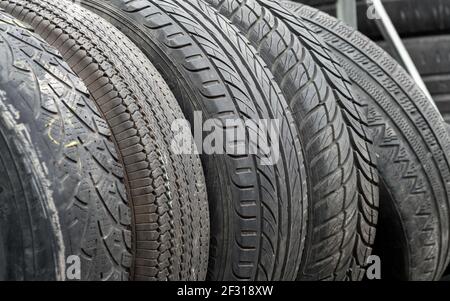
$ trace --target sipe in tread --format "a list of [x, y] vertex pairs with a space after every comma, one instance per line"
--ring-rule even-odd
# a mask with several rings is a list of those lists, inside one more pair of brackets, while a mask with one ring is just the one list
[[78, 256], [80, 260], [80, 280], [127, 280], [131, 259], [129, 240], [130, 236], [130, 212], [125, 196], [122, 170], [111, 139], [111, 132], [95, 106], [81, 80], [71, 72], [58, 51], [32, 33], [30, 28], [0, 10], [0, 244], [1, 280], [66, 280], [66, 261], [69, 256]]
[[133, 280], [202, 280], [206, 276], [209, 236], [209, 229], [207, 203], [203, 173], [197, 156], [183, 156], [176, 154], [170, 146], [175, 136], [170, 127], [174, 121], [184, 117], [170, 90], [154, 67], [136, 46], [113, 26], [78, 5], [67, 1], [43, 0], [26, 1], [0, 1], [0, 6], [23, 21], [30, 24], [47, 42], [56, 47], [76, 74], [81, 77], [111, 129], [120, 160], [124, 168], [127, 192], [132, 211], [132, 242], [133, 265], [130, 273]]
[[[228, 120], [241, 119], [245, 120], [278, 119], [280, 123], [280, 160], [274, 165], [263, 165], [259, 148], [257, 155], [201, 155], [205, 170], [211, 211], [211, 245], [208, 280], [294, 280], [303, 244], [306, 218], [306, 185], [301, 145], [290, 111], [268, 69], [238, 30], [203, 1], [151, 1], [143, 0], [127, 1], [119, 0], [105, 1], [83, 0], [82, 4], [107, 19], [129, 36], [152, 60], [171, 86], [189, 120], [194, 122], [194, 111], [200, 111], [204, 118], [218, 118], [224, 123]], [[246, 139], [256, 130], [248, 126], [245, 130]], [[258, 139], [266, 139], [258, 132]]]
[[[450, 35], [443, 35], [409, 38], [403, 40], [404, 43], [415, 64], [436, 104], [447, 123], [450, 123], [450, 39]], [[383, 42], [377, 43], [390, 54], [394, 53], [387, 43]]]
[[[311, 209], [309, 217], [310, 225], [304, 254], [298, 277], [299, 280], [344, 280], [351, 265], [354, 271], [352, 277], [360, 279], [362, 264], [371, 252], [370, 248], [375, 232], [373, 225], [376, 221], [376, 193], [376, 172], [370, 152], [371, 143], [365, 130], [361, 124], [364, 120], [360, 108], [355, 105], [347, 83], [320, 42], [293, 17], [276, 2], [247, 0], [231, 1], [207, 0], [243, 32], [257, 49], [274, 74], [277, 81], [295, 113], [296, 123], [301, 135], [301, 139], [307, 150], [306, 157], [307, 174], [310, 190], [309, 200]], [[358, 225], [358, 241], [355, 246], [356, 225]], [[358, 198], [360, 206], [359, 217], [357, 213]], [[304, 120], [311, 120], [307, 127]]]
[[363, 35], [334, 18], [312, 8], [289, 2], [283, 4], [300, 17], [329, 44], [353, 83], [355, 92], [364, 100], [368, 114], [368, 123], [373, 132], [374, 141], [380, 178], [380, 215], [374, 253], [381, 256], [383, 278], [390, 278], [406, 280], [438, 280], [449, 262], [449, 218], [450, 142], [446, 127], [439, 113], [407, 74], [389, 55]]
[[358, 197], [358, 217], [356, 242], [354, 248], [352, 261], [348, 275], [351, 280], [361, 280], [364, 276], [368, 258], [371, 254], [375, 238], [378, 215], [379, 196], [378, 185], [378, 172], [376, 168], [376, 157], [374, 151], [373, 143], [365, 112], [363, 110], [364, 104], [352, 91], [352, 85], [345, 71], [332, 53], [332, 51], [323, 39], [306, 26], [303, 21], [288, 11], [279, 2], [268, 0], [262, 0], [258, 2], [264, 7], [268, 9], [288, 26], [292, 33], [296, 35], [305, 48], [309, 50], [316, 63], [320, 66], [330, 86], [333, 90], [338, 106], [341, 110], [347, 127], [354, 156], [354, 161], [357, 169]]

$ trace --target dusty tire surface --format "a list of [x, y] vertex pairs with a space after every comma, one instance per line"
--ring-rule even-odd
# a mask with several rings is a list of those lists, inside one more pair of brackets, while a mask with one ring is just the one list
[[[278, 3], [271, 1], [223, 1], [207, 0], [243, 32], [247, 36], [274, 74], [276, 80], [295, 113], [295, 121], [301, 135], [301, 141], [306, 147], [306, 162], [307, 180], [309, 187], [309, 222], [304, 254], [297, 279], [302, 280], [344, 280], [351, 265], [356, 267], [355, 259], [370, 255], [370, 246], [367, 250], [359, 241], [355, 248], [355, 233], [364, 234], [364, 242], [369, 245], [375, 235], [376, 211], [372, 212], [372, 207], [376, 208], [377, 199], [376, 194], [376, 172], [370, 153], [370, 141], [361, 125], [363, 114], [353, 103], [353, 97], [343, 81], [343, 77], [327, 56], [320, 43], [307, 30], [295, 31], [292, 23], [299, 23], [293, 15], [290, 24], [286, 23], [290, 15]], [[361, 213], [370, 220], [370, 224], [361, 220], [357, 213], [359, 197], [367, 197], [361, 201], [363, 208]], [[361, 196], [357, 187], [363, 188]], [[360, 271], [353, 272], [355, 278]], [[373, 206], [368, 208], [367, 201]]]
[[130, 278], [137, 280], [203, 280], [206, 276], [209, 241], [209, 225], [207, 200], [203, 172], [197, 155], [178, 155], [171, 146], [174, 136], [171, 126], [175, 120], [185, 119], [169, 88], [154, 67], [137, 47], [113, 26], [78, 5], [68, 1], [39, 0], [25, 1], [0, 1], [0, 6], [34, 28], [39, 35], [60, 51], [64, 59], [85, 84], [112, 131], [112, 136], [125, 172], [125, 184], [132, 214], [131, 250], [133, 257]]
[[363, 35], [332, 17], [312, 8], [293, 3], [284, 3], [286, 7], [305, 20], [310, 27], [327, 41], [349, 76], [353, 83], [355, 92], [367, 103], [368, 123], [372, 129], [381, 184], [379, 221], [375, 243], [375, 254], [380, 255], [383, 273], [382, 277], [405, 280], [439, 280], [449, 260], [449, 194], [450, 166], [449, 161], [450, 143], [445, 124], [439, 113], [401, 67], [384, 51]]
[[[105, 18], [119, 28], [141, 47], [144, 52], [154, 63], [169, 83], [190, 122], [194, 122], [194, 112], [200, 111], [204, 119], [216, 118], [224, 122], [236, 119], [251, 120], [280, 119], [280, 158], [275, 165], [263, 165], [261, 153], [236, 155], [202, 154], [202, 160], [205, 170], [211, 214], [211, 242], [208, 280], [294, 280], [303, 245], [306, 219], [306, 186], [302, 150], [291, 112], [263, 62], [240, 33], [203, 1], [151, 1], [143, 0], [127, 1], [119, 0], [105, 1], [83, 0], [82, 4]], [[245, 127], [246, 142], [254, 128]]]
[[80, 280], [127, 280], [131, 262], [130, 245], [130, 213], [126, 199], [122, 171], [107, 124], [100, 114], [82, 82], [69, 68], [57, 51], [31, 32], [30, 28], [0, 10], [0, 267], [0, 280], [66, 280], [66, 261], [69, 256], [80, 256]]

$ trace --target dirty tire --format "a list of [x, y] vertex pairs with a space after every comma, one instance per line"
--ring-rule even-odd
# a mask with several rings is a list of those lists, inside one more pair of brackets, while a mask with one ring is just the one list
[[[302, 150], [291, 112], [266, 67], [242, 35], [203, 1], [181, 1], [175, 0], [155, 1], [139, 0], [131, 1], [117, 0], [107, 1], [83, 0], [82, 4], [98, 13], [123, 31], [146, 53], [169, 83], [182, 104], [183, 110], [190, 121], [194, 122], [194, 111], [200, 111], [204, 119], [215, 118], [223, 123], [237, 119], [245, 120], [278, 119], [280, 123], [280, 160], [274, 165], [264, 165], [262, 153], [258, 146], [257, 154], [202, 155], [208, 189], [211, 217], [211, 242], [208, 280], [294, 280], [303, 245], [306, 216], [306, 189]], [[248, 144], [251, 133], [255, 134], [255, 128], [246, 125], [243, 130]], [[266, 139], [263, 134], [257, 139]]]
[[0, 10], [0, 267], [0, 280], [66, 280], [65, 263], [72, 264], [73, 255], [79, 256], [81, 280], [127, 280], [131, 259], [129, 242], [130, 232], [130, 211], [126, 201], [122, 170], [115, 151], [107, 124], [100, 115], [81, 80], [69, 70], [57, 51], [35, 35], [19, 22]]
[[439, 280], [449, 260], [449, 223], [450, 143], [445, 124], [439, 113], [406, 73], [389, 55], [363, 35], [332, 17], [312, 8], [293, 3], [285, 3], [286, 7], [304, 19], [313, 30], [327, 41], [353, 82], [355, 92], [367, 103], [368, 123], [372, 129], [377, 156], [380, 179], [380, 212], [374, 253], [381, 256], [383, 279], [417, 280]]
[[125, 183], [132, 212], [132, 228], [131, 247], [133, 259], [130, 275], [133, 280], [203, 280], [206, 276], [209, 241], [209, 219], [203, 171], [198, 157], [191, 155], [177, 155], [174, 148], [170, 147], [175, 134], [170, 128], [173, 122], [184, 117], [166, 83], [144, 55], [134, 44], [115, 28], [97, 16], [70, 1], [39, 0], [17, 1], [0, 1], [0, 6], [34, 28], [38, 34], [61, 52], [64, 59], [77, 75], [81, 77], [111, 129], [116, 147], [125, 172]]
[[[297, 280], [344, 280], [351, 263], [356, 234], [358, 193], [357, 186], [357, 173], [361, 171], [355, 169], [355, 157], [350, 143], [348, 127], [344, 123], [342, 107], [337, 105], [337, 100], [348, 96], [348, 92], [342, 95], [338, 94], [334, 80], [327, 69], [329, 62], [316, 60], [318, 51], [322, 56], [323, 50], [311, 41], [306, 43], [293, 33], [278, 16], [285, 17], [282, 7], [277, 2], [246, 0], [207, 0], [246, 35], [273, 73], [275, 79], [293, 110], [296, 124], [301, 136], [301, 140], [306, 149], [305, 156], [307, 180], [309, 187], [309, 206], [308, 227], [304, 252]], [[279, 7], [279, 13], [276, 17], [270, 10]], [[352, 113], [356, 111], [350, 100], [349, 107]], [[305, 31], [301, 34], [314, 39], [312, 35]], [[358, 120], [353, 126], [360, 128]], [[367, 170], [371, 174], [371, 167], [367, 165]]]

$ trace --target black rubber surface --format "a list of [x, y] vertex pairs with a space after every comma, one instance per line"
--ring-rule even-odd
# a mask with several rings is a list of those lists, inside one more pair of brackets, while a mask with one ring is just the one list
[[[445, 35], [435, 35], [424, 37], [408, 38], [403, 40], [404, 44], [408, 51], [429, 90], [446, 122], [450, 124], [450, 34]], [[395, 54], [386, 42], [379, 42], [379, 45], [389, 53]]]
[[[357, 172], [354, 165], [355, 159], [349, 141], [349, 128], [345, 127], [341, 107], [337, 106], [338, 92], [334, 89], [339, 81], [329, 77], [329, 73], [324, 64], [325, 60], [314, 60], [324, 52], [307, 30], [294, 36], [279, 17], [284, 19], [289, 15], [278, 3], [270, 1], [260, 1], [261, 6], [254, 0], [225, 1], [207, 0], [215, 7], [245, 34], [249, 37], [250, 42], [260, 52], [262, 57], [274, 74], [276, 80], [295, 113], [296, 126], [301, 134], [301, 139], [306, 148], [307, 180], [310, 188], [309, 193], [310, 209], [306, 244], [298, 277], [299, 280], [341, 280], [345, 278], [350, 262], [355, 239], [356, 228], [358, 192], [356, 187], [357, 183]], [[304, 101], [310, 93], [316, 94], [313, 101]], [[274, 10], [278, 17], [274, 16], [268, 9]], [[363, 142], [365, 151], [364, 156], [369, 155]], [[371, 167], [367, 166], [367, 172], [371, 173]], [[355, 112], [350, 100], [351, 111]], [[369, 217], [376, 220], [376, 214]]]
[[209, 224], [206, 194], [202, 168], [198, 157], [193, 155], [177, 155], [171, 146], [175, 133], [170, 129], [174, 120], [185, 118], [168, 87], [154, 67], [137, 47], [120, 32], [102, 19], [70, 1], [43, 0], [19, 1], [0, 1], [0, 6], [32, 26], [45, 40], [57, 48], [70, 66], [83, 80], [111, 129], [125, 173], [127, 191], [132, 210], [132, 233], [131, 244], [133, 259], [131, 278], [138, 280], [202, 280], [206, 277], [209, 237]]
[[440, 115], [406, 73], [390, 56], [375, 44], [358, 32], [335, 19], [312, 8], [293, 3], [285, 3], [286, 7], [303, 18], [312, 29], [327, 41], [354, 84], [354, 91], [367, 103], [368, 121], [373, 131], [381, 182], [380, 209], [380, 217], [375, 245], [375, 253], [381, 256], [383, 279], [391, 278], [405, 280], [439, 280], [449, 260], [449, 217], [450, 143], [445, 124]]
[[[190, 121], [194, 123], [194, 111], [200, 111], [204, 119], [217, 118], [223, 122], [238, 119], [257, 121], [263, 119], [277, 119], [280, 123], [280, 158], [275, 165], [264, 165], [259, 149], [257, 155], [203, 155], [202, 159], [205, 169], [211, 212], [211, 242], [208, 280], [291, 280], [295, 279], [304, 242], [306, 217], [306, 181], [301, 145], [291, 112], [286, 102], [267, 67], [247, 41], [226, 19], [219, 15], [203, 1], [159, 0], [152, 1], [142, 0], [129, 1], [119, 0], [105, 1], [83, 0], [82, 4], [97, 12], [118, 27], [140, 46], [170, 84]], [[251, 127], [245, 127], [245, 140], [256, 130]]]
[[78, 280], [127, 280], [131, 262], [130, 245], [130, 212], [125, 197], [125, 187], [123, 183], [123, 172], [118, 161], [108, 126], [97, 110], [81, 80], [71, 72], [57, 51], [35, 35], [19, 21], [0, 11], [0, 280], [66, 280], [66, 259], [72, 255], [79, 256], [81, 269]]
[[[450, 1], [446, 0], [382, 0], [384, 5], [397, 30], [402, 37], [423, 36], [428, 35], [445, 34], [450, 31]], [[372, 18], [375, 16], [374, 11], [365, 2], [365, 0], [357, 0], [358, 26], [358, 30], [372, 39], [378, 40], [383, 39], [375, 22]], [[297, 2], [307, 5], [313, 6], [331, 15], [336, 16], [336, 0], [298, 0]]]
[[333, 55], [332, 51], [326, 43], [306, 26], [303, 22], [275, 1], [264, 0], [258, 2], [263, 6], [271, 10], [273, 14], [280, 18], [298, 38], [301, 43], [311, 54], [316, 63], [320, 66], [327, 81], [335, 96], [338, 107], [342, 112], [348, 131], [353, 152], [357, 175], [358, 209], [357, 235], [353, 253], [353, 258], [348, 275], [353, 281], [362, 279], [367, 259], [371, 254], [375, 237], [378, 214], [378, 173], [376, 169], [376, 160], [370, 131], [367, 122], [367, 118], [363, 111], [363, 102], [352, 93], [352, 85], [346, 73]]

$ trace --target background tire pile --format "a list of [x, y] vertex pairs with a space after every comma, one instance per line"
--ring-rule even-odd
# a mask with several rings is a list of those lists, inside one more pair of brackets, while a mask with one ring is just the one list
[[[414, 0], [382, 0], [385, 7], [414, 62], [446, 121], [450, 123], [450, 6], [450, 2], [446, 0], [432, 0], [428, 1]], [[358, 29], [395, 57], [395, 53], [383, 39], [374, 20], [367, 18], [369, 8], [365, 0], [357, 0], [358, 10]], [[296, 0], [294, 1], [313, 6], [336, 17], [336, 0]]]
[[[333, 14], [331, 1], [284, 2], [268, 0], [82, 0], [75, 3], [65, 0], [0, 0], [0, 280], [67, 280], [67, 257], [81, 258], [81, 280], [335, 280], [363, 281], [374, 254], [381, 258], [382, 279], [413, 280], [440, 280], [450, 260], [450, 141], [444, 119], [397, 62], [372, 40], [328, 15], [304, 4], [317, 5]], [[445, 43], [449, 25], [445, 14], [434, 25], [425, 9], [420, 28], [411, 28], [409, 18], [394, 17], [431, 89], [445, 115], [449, 83], [449, 43]], [[196, 140], [198, 119], [219, 121], [222, 131], [235, 131], [235, 121], [277, 120], [277, 140], [247, 122], [242, 129], [243, 141], [224, 140], [225, 154], [201, 152], [202, 143], [191, 143], [191, 153], [181, 155], [174, 146], [177, 134], [174, 124], [183, 119], [189, 125], [187, 141]], [[267, 151], [259, 144], [245, 154], [233, 152], [241, 143], [252, 143], [252, 137], [275, 146], [278, 159], [267, 165]], [[403, 17], [402, 9], [421, 9], [423, 1], [411, 1], [411, 8], [396, 0], [388, 4]], [[375, 40], [381, 37], [372, 23], [360, 19], [362, 31]], [[421, 38], [433, 41], [426, 46], [442, 45], [434, 56], [420, 44]]]

